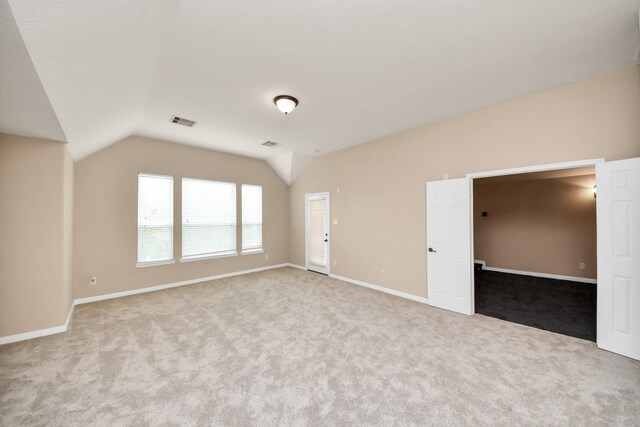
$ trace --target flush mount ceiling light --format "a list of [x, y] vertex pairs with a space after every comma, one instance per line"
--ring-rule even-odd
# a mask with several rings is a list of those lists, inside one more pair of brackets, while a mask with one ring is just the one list
[[294, 97], [286, 95], [281, 95], [274, 98], [274, 102], [280, 111], [286, 115], [287, 115], [295, 109], [298, 104], [298, 100]]

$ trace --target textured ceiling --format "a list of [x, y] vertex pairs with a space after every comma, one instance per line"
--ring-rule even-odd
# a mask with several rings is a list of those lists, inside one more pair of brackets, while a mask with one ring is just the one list
[[29, 56], [7, 3], [0, 1], [0, 131], [8, 133], [34, 137], [46, 138], [58, 141], [66, 141], [65, 136]]
[[[322, 1], [204, 0], [10, 0], [14, 21], [11, 39], [24, 42], [22, 56], [32, 59], [18, 65], [18, 71], [31, 69], [33, 88], [23, 92], [4, 92], [10, 77], [4, 60], [0, 80], [4, 99], [0, 130], [28, 134], [33, 126], [28, 111], [4, 112], [5, 104], [32, 102], [40, 106], [49, 123], [41, 126], [42, 136], [61, 139], [63, 130], [74, 158], [82, 158], [130, 134], [160, 138], [269, 160], [285, 181], [291, 181], [301, 168], [292, 162], [308, 163], [310, 156], [322, 154], [497, 103], [633, 65], [638, 41], [638, 0], [462, 0], [450, 1], [326, 0]], [[300, 106], [287, 117], [278, 112], [271, 100], [281, 93], [299, 97]], [[168, 122], [173, 114], [198, 121], [193, 128], [181, 127]], [[260, 145], [269, 139], [282, 144], [273, 150]], [[46, 113], [45, 93], [55, 114]]]

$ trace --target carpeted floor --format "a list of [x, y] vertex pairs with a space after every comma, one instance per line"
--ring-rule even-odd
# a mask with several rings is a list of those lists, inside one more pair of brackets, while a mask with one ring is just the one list
[[596, 342], [596, 322], [597, 286], [592, 284], [503, 273], [479, 269], [476, 264], [475, 275], [475, 309], [477, 313], [517, 323]]
[[638, 425], [640, 421], [640, 362], [597, 349], [594, 343], [479, 315], [467, 317], [311, 273], [286, 268], [76, 307], [70, 332], [0, 347], [0, 426], [8, 425], [297, 425]]

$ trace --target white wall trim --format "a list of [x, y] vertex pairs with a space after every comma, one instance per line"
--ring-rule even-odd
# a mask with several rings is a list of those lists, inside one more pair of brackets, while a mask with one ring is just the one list
[[258, 248], [260, 249], [255, 249], [241, 250], [240, 256], [241, 254], [241, 256], [245, 255], [260, 254], [264, 253], [264, 249], [262, 248]]
[[191, 256], [183, 257], [180, 258], [180, 263], [192, 262], [197, 261], [213, 259], [219, 258], [234, 257], [239, 255], [235, 249], [231, 251], [227, 251], [214, 254], [195, 255]]
[[117, 298], [156, 291], [166, 289], [194, 284], [242, 275], [257, 272], [273, 269], [286, 267], [290, 265], [285, 263], [252, 269], [228, 273], [183, 281], [132, 290], [83, 298], [74, 300], [74, 305], [77, 305]]
[[70, 324], [72, 319], [75, 306], [75, 301], [73, 301], [69, 310], [67, 318], [64, 327], [66, 332]]
[[594, 166], [605, 161], [605, 158], [595, 158], [597, 159], [592, 159], [577, 161], [566, 162], [547, 164], [530, 166], [515, 168], [482, 172], [466, 173], [466, 178], [479, 178], [528, 173], [576, 168], [583, 167]]
[[[269, 266], [229, 273], [155, 286], [126, 291], [83, 298], [75, 299], [70, 308], [66, 321], [64, 325], [2, 337], [0, 337], [0, 345], [66, 332], [71, 321], [75, 306], [83, 304], [139, 294], [188, 285], [231, 277], [279, 268], [288, 267], [294, 268], [306, 271], [306, 267], [291, 263], [283, 263]], [[389, 294], [422, 303], [427, 304], [427, 298], [417, 296], [403, 292], [336, 275], [330, 274], [329, 277], [349, 283]]]
[[137, 262], [136, 264], [136, 268], [143, 268], [157, 266], [173, 264], [175, 263], [175, 259], [171, 259], [169, 260], [154, 261], [142, 262]]
[[588, 278], [544, 273], [524, 271], [500, 268], [494, 267], [490, 267], [486, 266], [486, 262], [482, 260], [475, 260], [474, 263], [481, 263], [484, 270], [506, 273], [521, 275], [531, 276], [536, 277], [570, 281], [593, 284], [597, 284], [597, 279], [593, 278]]
[[0, 337], [0, 345], [7, 344], [30, 339], [66, 332], [70, 323], [74, 309], [74, 305], [73, 302], [70, 308], [64, 325], [43, 329], [22, 333], [8, 336]]
[[76, 305], [105, 300], [166, 289], [220, 279], [268, 270], [292, 266], [291, 264], [283, 263], [269, 266], [206, 277], [173, 283], [126, 291], [83, 298], [75, 299], [70, 308], [66, 321], [64, 325], [2, 337], [0, 337], [0, 345], [61, 333], [67, 331], [72, 318], [73, 312]]
[[376, 285], [370, 284], [365, 282], [336, 275], [332, 274], [329, 274], [329, 277], [352, 284], [364, 287], [396, 296], [414, 301], [425, 304], [429, 304], [427, 298], [417, 296], [407, 293]]

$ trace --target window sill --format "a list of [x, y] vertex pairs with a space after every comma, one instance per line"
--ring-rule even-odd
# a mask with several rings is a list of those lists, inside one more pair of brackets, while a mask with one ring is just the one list
[[241, 255], [245, 255], [258, 254], [264, 253], [264, 249], [262, 248], [258, 249], [255, 249], [245, 250], [241, 252]]
[[211, 259], [230, 257], [236, 256], [239, 254], [235, 251], [228, 252], [223, 252], [215, 254], [207, 254], [190, 256], [181, 258], [180, 261], [182, 263], [196, 261]]
[[136, 268], [141, 268], [157, 266], [162, 265], [174, 264], [176, 260], [172, 259], [170, 260], [154, 261], [144, 262], [140, 262], [136, 263]]

